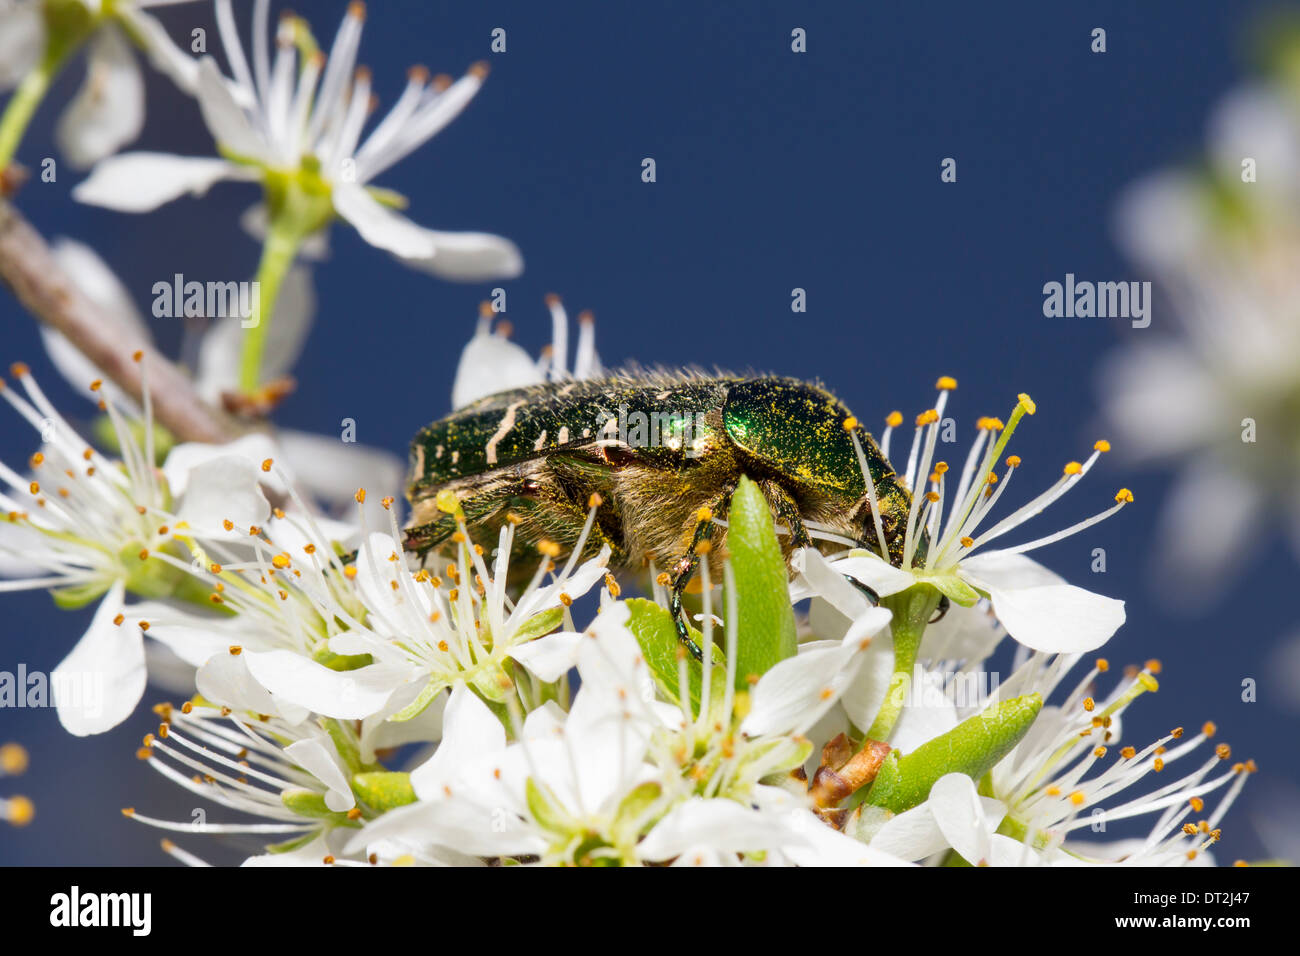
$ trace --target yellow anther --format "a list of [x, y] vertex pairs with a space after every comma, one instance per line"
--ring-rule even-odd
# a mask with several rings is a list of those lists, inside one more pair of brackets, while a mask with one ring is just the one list
[[1161, 662], [1157, 659], [1149, 659], [1145, 664], [1145, 669], [1153, 674], [1157, 674], [1161, 672], [1162, 668]]
[[1018, 402], [1024, 409], [1027, 414], [1032, 415], [1036, 414], [1036, 405], [1029, 395], [1021, 392], [1018, 396]]
[[1189, 799], [1189, 804], [1196, 813], [1202, 812], [1204, 808], [1204, 802], [1202, 798], [1198, 797], [1193, 797]]
[[272, 557], [271, 562], [274, 567], [278, 569], [285, 569], [289, 567], [291, 562], [289, 554], [283, 552]]
[[560, 546], [555, 542], [548, 539], [541, 539], [536, 546], [539, 553], [549, 558], [557, 558], [561, 552]]
[[1082, 806], [1086, 801], [1086, 797], [1082, 791], [1076, 790], [1070, 794], [1069, 798], [1070, 802], [1076, 806]]
[[1230, 758], [1231, 754], [1231, 747], [1226, 743], [1221, 743], [1216, 746], [1215, 753], [1220, 760], [1226, 760]]
[[930, 491], [926, 493], [926, 499], [931, 503], [936, 503], [941, 499], [938, 493], [934, 491]]
[[938, 413], [936, 409], [929, 409], [917, 416], [915, 424], [919, 427], [926, 426], [938, 422], [939, 418]]
[[587, 504], [589, 509], [597, 509], [601, 507], [604, 502], [603, 497], [598, 493], [592, 493], [589, 497]]
[[936, 383], [935, 388], [939, 390], [949, 391], [957, 389], [957, 382], [955, 378], [948, 376], [941, 376]]
[[887, 426], [892, 427], [898, 427], [903, 422], [903, 417], [900, 411], [895, 410], [888, 415], [885, 420]]
[[1131, 503], [1135, 500], [1133, 494], [1128, 488], [1122, 488], [1115, 494], [1115, 501], [1118, 503]]
[[24, 826], [30, 823], [34, 816], [34, 804], [28, 797], [17, 795], [8, 799], [7, 804], [7, 814], [8, 822], [15, 826]]
[[1092, 712], [1095, 707], [1095, 703], [1094, 699], [1090, 697], [1086, 697], [1083, 701], [1083, 707], [1086, 712]]
[[1094, 450], [1104, 453], [1112, 450], [1109, 441], [1102, 439], [1094, 443]]
[[1099, 746], [1094, 749], [1093, 753], [1095, 757], [1099, 759], [1104, 757], [1108, 749], [1103, 746]]
[[1020, 466], [1022, 462], [1021, 456], [1016, 455], [1011, 455], [1004, 461], [1009, 468], [1015, 468]]
[[851, 431], [858, 426], [858, 421], [855, 416], [849, 415], [842, 424], [845, 431]]
[[1202, 733], [1208, 738], [1213, 737], [1217, 732], [1217, 725], [1211, 721], [1207, 721], [1202, 728]]
[[261, 462], [261, 470], [264, 472], [268, 472], [272, 469], [273, 461], [270, 457], [266, 459]]
[[1147, 690], [1153, 692], [1158, 691], [1159, 687], [1158, 681], [1149, 673], [1143, 672], [1137, 676], [1138, 682]]
[[354, 495], [354, 500], [359, 504], [364, 503], [366, 498], [366, 492], [365, 488], [358, 488]]
[[1071, 461], [1064, 466], [1064, 475], [1071, 476], [1081, 474], [1083, 469], [1081, 463], [1075, 461]]
[[960, 539], [960, 543], [963, 547], [967, 548], [971, 548], [974, 544], [974, 539], [968, 536], [962, 536]]
[[1107, 659], [1101, 658], [1096, 661], [1095, 666], [1098, 671], [1103, 673], [1108, 671], [1109, 667], [1109, 663]]
[[10, 742], [0, 746], [0, 769], [6, 775], [13, 776], [21, 774], [27, 769], [29, 762], [29, 754], [22, 745], [15, 742]]

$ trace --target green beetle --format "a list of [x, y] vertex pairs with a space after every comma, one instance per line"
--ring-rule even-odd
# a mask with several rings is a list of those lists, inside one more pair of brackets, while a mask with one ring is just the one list
[[568, 551], [578, 543], [593, 504], [596, 518], [584, 545], [584, 558], [609, 545], [613, 567], [642, 570], [653, 562], [666, 571], [678, 633], [698, 657], [700, 650], [688, 640], [680, 599], [696, 568], [702, 542], [725, 557], [725, 532], [713, 519], [726, 517], [730, 497], [743, 475], [758, 483], [778, 521], [790, 531], [781, 540], [787, 556], [797, 547], [843, 548], [846, 541], [880, 553], [868, 493], [851, 434], [858, 438], [874, 486], [887, 552], [895, 565], [901, 564], [911, 496], [873, 440], [834, 396], [817, 386], [790, 378], [710, 376], [696, 373], [626, 372], [603, 378], [541, 384], [487, 396], [422, 429], [412, 441], [408, 498], [413, 508], [404, 547], [422, 555], [441, 548], [457, 529], [455, 519], [438, 509], [435, 498], [446, 489], [456, 493], [471, 538], [491, 549], [505, 520], [517, 524], [516, 540], [535, 546], [547, 540]]

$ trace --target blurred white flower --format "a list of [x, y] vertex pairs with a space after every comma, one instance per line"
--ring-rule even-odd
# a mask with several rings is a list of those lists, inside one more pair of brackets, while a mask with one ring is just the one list
[[175, 46], [159, 22], [146, 10], [190, 1], [187, 0], [0, 0], [0, 91], [16, 88], [0, 124], [0, 169], [11, 160], [28, 120], [58, 71], [77, 50], [86, 45], [86, 76], [78, 92], [61, 116], [56, 127], [56, 141], [67, 162], [77, 169], [87, 168], [137, 138], [143, 126], [145, 111], [144, 81], [131, 46], [140, 46], [153, 65], [190, 93], [197, 79], [197, 63]]
[[302, 52], [313, 46], [303, 20], [292, 16], [282, 18], [272, 42], [269, 27], [269, 0], [257, 0], [254, 11], [251, 70], [238, 33], [230, 0], [216, 0], [217, 21], [233, 78], [223, 76], [211, 56], [201, 60], [194, 89], [205, 120], [219, 148], [222, 158], [202, 158], [143, 152], [120, 155], [102, 163], [73, 192], [80, 201], [128, 212], [145, 212], [186, 193], [201, 195], [218, 181], [229, 179], [261, 182], [265, 187], [271, 245], [277, 241], [293, 250], [337, 216], [352, 224], [366, 241], [442, 278], [470, 281], [514, 277], [522, 271], [522, 258], [512, 242], [490, 234], [437, 232], [416, 225], [396, 211], [405, 201], [394, 193], [368, 186], [370, 181], [429, 140], [460, 113], [481, 87], [487, 66], [475, 65], [461, 80], [433, 79], [421, 68], [412, 69], [405, 92], [363, 143], [360, 137], [371, 108], [371, 79], [366, 67], [355, 68], [365, 12], [362, 2], [350, 4], [329, 55]]
[[[1211, 115], [1208, 136], [1209, 161], [1203, 171], [1164, 170], [1134, 185], [1119, 204], [1116, 229], [1121, 247], [1156, 283], [1168, 306], [1150, 330], [1139, 333], [1103, 367], [1099, 382], [1104, 413], [1135, 461], [1176, 465], [1181, 470], [1161, 520], [1151, 563], [1160, 591], [1172, 606], [1195, 612], [1223, 595], [1273, 528], [1280, 526], [1300, 554], [1300, 498], [1295, 477], [1300, 464], [1300, 438], [1295, 412], [1300, 402], [1300, 108], [1281, 84], [1248, 86], [1230, 93]], [[1243, 181], [1247, 159], [1254, 163], [1255, 181]]]

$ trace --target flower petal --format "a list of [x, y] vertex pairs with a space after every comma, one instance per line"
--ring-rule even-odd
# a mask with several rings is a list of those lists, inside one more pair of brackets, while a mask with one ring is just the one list
[[513, 646], [507, 654], [543, 681], [553, 683], [578, 664], [579, 646], [586, 636], [575, 632], [559, 632]]
[[933, 784], [927, 803], [937, 826], [950, 846], [972, 865], [991, 861], [991, 837], [1006, 812], [1001, 803], [980, 798], [973, 781], [965, 774], [952, 773], [944, 776]]
[[143, 695], [147, 680], [147, 674], [142, 634], [138, 627], [113, 623], [124, 607], [124, 586], [119, 580], [104, 596], [87, 631], [72, 650], [51, 674], [52, 693], [60, 721], [69, 733], [80, 736], [102, 733], [119, 724], [130, 715]]
[[410, 782], [419, 799], [436, 799], [444, 796], [445, 788], [454, 782], [467, 763], [504, 750], [506, 746], [505, 728], [475, 693], [465, 683], [458, 683], [452, 691], [443, 715], [443, 737], [433, 756], [410, 773]]
[[76, 169], [85, 169], [132, 141], [139, 135], [144, 123], [145, 95], [143, 79], [134, 55], [122, 33], [114, 26], [108, 25], [96, 32], [88, 47], [86, 76], [76, 96], [62, 114], [56, 128], [56, 140], [69, 165]]
[[[260, 469], [246, 458], [234, 455], [223, 455], [204, 462], [190, 470], [176, 515], [198, 533], [210, 537], [247, 537], [251, 527], [261, 525], [270, 516], [270, 506], [259, 485]], [[226, 530], [224, 521], [230, 521], [234, 528]]]
[[412, 677], [408, 670], [387, 665], [374, 664], [348, 671], [336, 671], [287, 649], [263, 652], [246, 652], [248, 671], [259, 684], [277, 697], [325, 716], [341, 719], [363, 719], [380, 710], [396, 688]]
[[46, 37], [43, 10], [43, 5], [35, 3], [13, 3], [0, 7], [0, 90], [8, 89], [18, 84], [38, 64], [46, 46]]
[[506, 238], [492, 234], [477, 232], [451, 232], [426, 230], [435, 239], [436, 253], [432, 258], [406, 259], [407, 264], [425, 270], [443, 279], [468, 282], [515, 278], [523, 272], [523, 258], [517, 246]]
[[437, 248], [434, 234], [417, 225], [399, 213], [383, 205], [361, 186], [355, 183], [339, 181], [334, 184], [332, 196], [334, 206], [339, 215], [355, 228], [368, 243], [405, 259], [433, 258]]
[[253, 128], [245, 112], [238, 104], [228, 82], [217, 67], [215, 61], [209, 55], [200, 62], [195, 92], [203, 118], [213, 137], [220, 146], [240, 157], [262, 160], [269, 160], [264, 141]]
[[[1017, 569], [1004, 574], [989, 563], [980, 577], [963, 569], [958, 573], [965, 580], [989, 594], [995, 614], [1012, 638], [1030, 648], [1051, 653], [1079, 653], [1093, 650], [1106, 642], [1125, 621], [1124, 602], [1102, 596], [1072, 585], [1017, 586], [1023, 575]], [[1002, 586], [1004, 578], [1010, 586]]]
[[123, 212], [148, 212], [187, 193], [199, 197], [221, 179], [248, 179], [249, 172], [223, 159], [179, 156], [154, 152], [135, 152], [110, 157], [99, 162], [88, 177], [72, 189], [73, 198], [81, 202]]
[[459, 409], [481, 398], [503, 391], [542, 383], [544, 379], [536, 361], [521, 347], [502, 335], [493, 334], [484, 324], [462, 351], [454, 381], [452, 395], [452, 409]]
[[355, 799], [348, 780], [336, 756], [319, 741], [308, 739], [296, 741], [284, 748], [284, 752], [297, 764], [327, 786], [325, 805], [334, 812], [343, 812], [355, 806]]

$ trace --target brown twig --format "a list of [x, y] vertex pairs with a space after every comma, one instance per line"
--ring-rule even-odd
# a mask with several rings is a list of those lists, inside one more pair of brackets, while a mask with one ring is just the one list
[[134, 352], [143, 351], [155, 419], [181, 440], [220, 443], [237, 436], [241, 432], [233, 419], [203, 402], [187, 376], [148, 342], [124, 328], [120, 319], [86, 298], [58, 264], [44, 239], [9, 201], [0, 196], [0, 279], [33, 316], [61, 333], [112, 381], [138, 401], [142, 400], [141, 364], [132, 360]]

